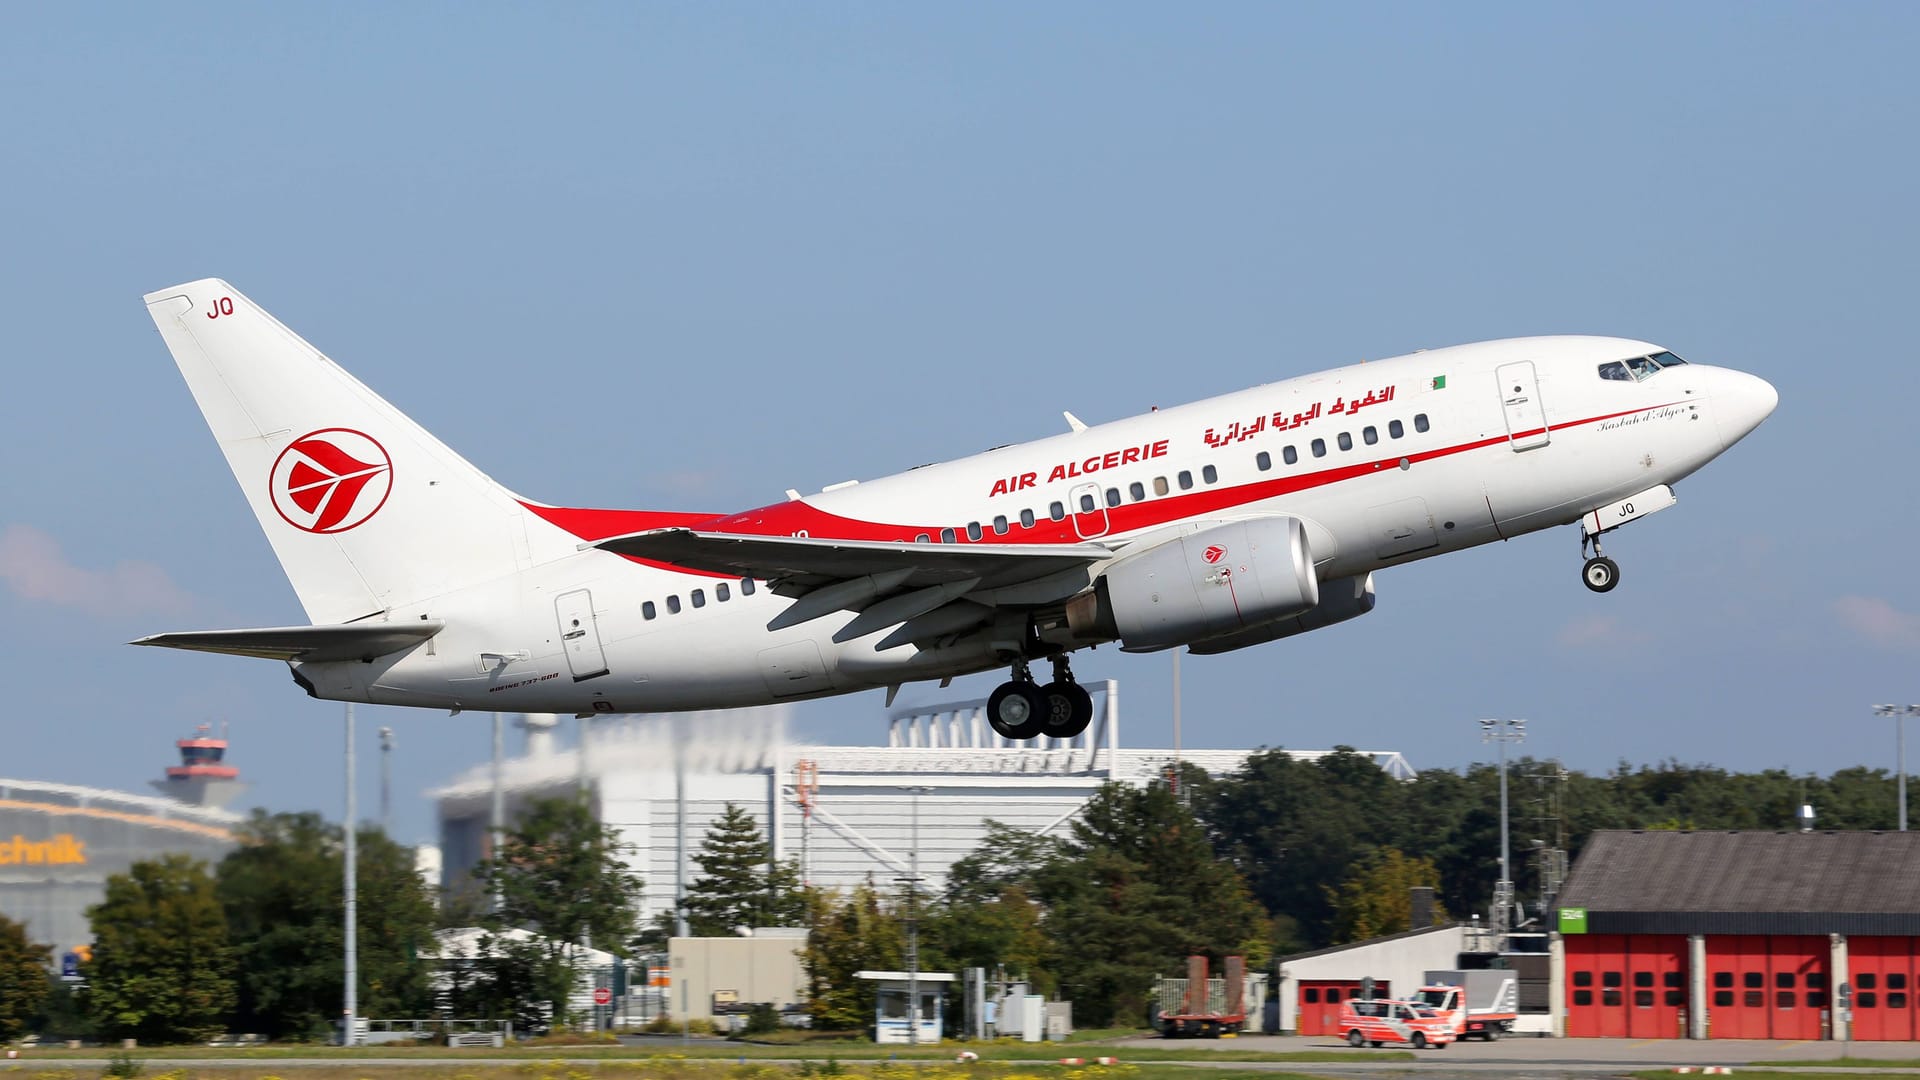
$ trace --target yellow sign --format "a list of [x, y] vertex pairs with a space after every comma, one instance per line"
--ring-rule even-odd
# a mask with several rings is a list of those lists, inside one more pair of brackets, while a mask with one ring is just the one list
[[70, 834], [58, 834], [48, 840], [39, 842], [30, 841], [17, 833], [10, 841], [0, 841], [0, 865], [86, 865], [85, 843], [77, 840]]

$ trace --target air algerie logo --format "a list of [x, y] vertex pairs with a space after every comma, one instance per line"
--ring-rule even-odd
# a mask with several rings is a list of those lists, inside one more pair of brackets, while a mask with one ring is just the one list
[[1218, 545], [1209, 545], [1202, 553], [1203, 559], [1209, 564], [1216, 564], [1227, 554], [1226, 549]]
[[277, 457], [270, 476], [270, 493], [276, 509], [289, 524], [304, 531], [323, 534], [344, 532], [369, 520], [384, 504], [392, 488], [392, 459], [378, 442], [363, 433], [349, 429], [333, 428], [314, 431], [295, 440]]

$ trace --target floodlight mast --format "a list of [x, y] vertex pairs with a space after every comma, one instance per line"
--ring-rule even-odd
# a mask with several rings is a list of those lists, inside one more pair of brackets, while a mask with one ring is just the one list
[[1507, 745], [1524, 741], [1526, 720], [1480, 719], [1483, 741], [1499, 744], [1500, 808], [1500, 879], [1496, 884], [1493, 909], [1490, 913], [1490, 928], [1501, 938], [1503, 949], [1505, 935], [1510, 931], [1514, 889], [1510, 870]]
[[1898, 829], [1902, 832], [1907, 831], [1907, 781], [1904, 734], [1905, 718], [1912, 716], [1920, 716], [1920, 705], [1912, 704], [1901, 705], [1891, 704], [1873, 705], [1874, 716], [1891, 717], [1895, 720], [1898, 782]]

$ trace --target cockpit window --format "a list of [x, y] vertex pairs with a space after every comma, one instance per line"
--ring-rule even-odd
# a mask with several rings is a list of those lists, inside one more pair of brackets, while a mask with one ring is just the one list
[[1686, 362], [1669, 352], [1661, 352], [1652, 355], [1632, 358], [1625, 361], [1613, 361], [1600, 364], [1598, 370], [1599, 376], [1604, 380], [1631, 381], [1643, 381], [1650, 378], [1664, 368], [1682, 365]]

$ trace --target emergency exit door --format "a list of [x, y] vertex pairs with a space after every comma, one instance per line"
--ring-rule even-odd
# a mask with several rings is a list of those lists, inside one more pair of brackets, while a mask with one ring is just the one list
[[606, 674], [609, 670], [595, 620], [589, 590], [578, 590], [561, 595], [556, 601], [556, 609], [561, 637], [573, 677], [576, 682]]
[[1528, 360], [1503, 365], [1495, 371], [1511, 447], [1516, 453], [1548, 445], [1550, 437], [1540, 396], [1534, 364]]

